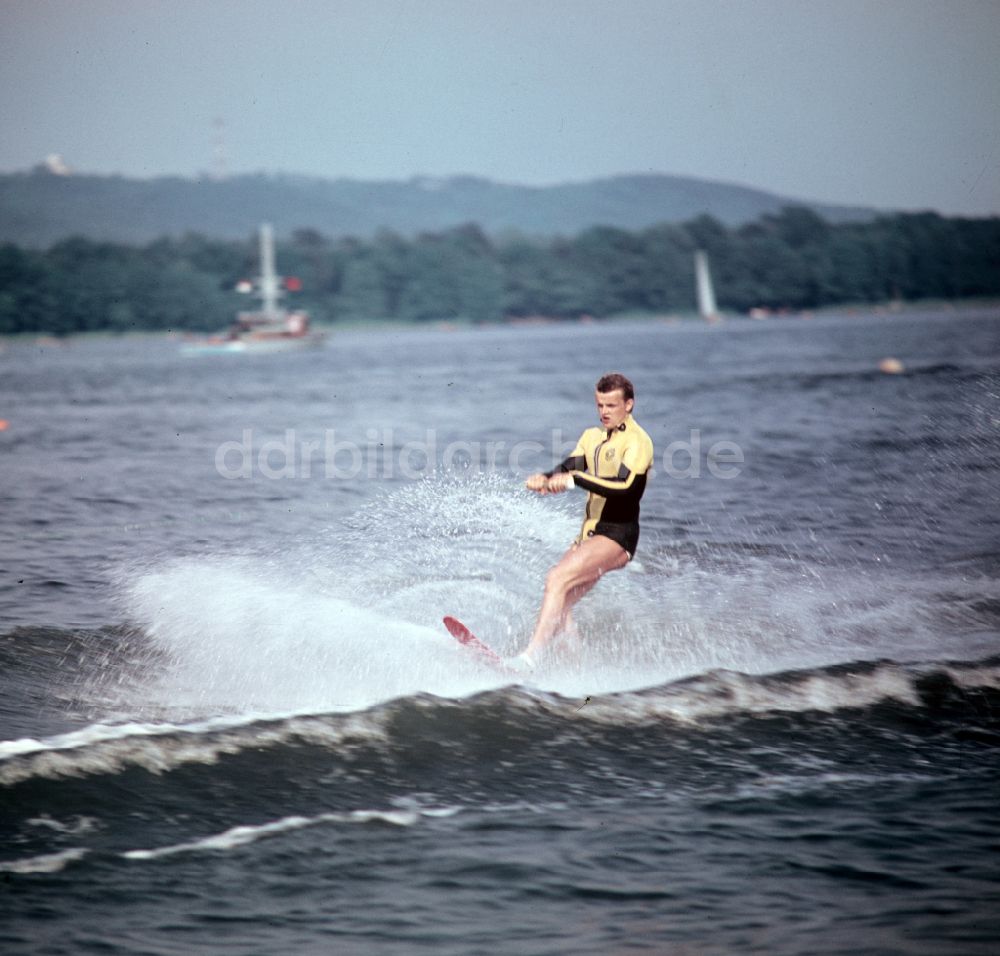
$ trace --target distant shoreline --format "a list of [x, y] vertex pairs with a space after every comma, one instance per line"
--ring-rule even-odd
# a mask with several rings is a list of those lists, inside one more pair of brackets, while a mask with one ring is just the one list
[[[312, 327], [334, 337], [339, 333], [368, 333], [414, 331], [446, 331], [584, 325], [604, 325], [619, 322], [658, 322], [669, 325], [691, 325], [706, 324], [694, 312], [660, 313], [629, 312], [601, 318], [586, 316], [575, 318], [536, 316], [481, 322], [465, 319], [410, 321], [368, 319], [328, 323], [314, 322]], [[755, 325], [771, 322], [804, 321], [814, 318], [841, 317], [847, 319], [873, 318], [890, 316], [915, 317], [936, 313], [953, 313], [960, 315], [978, 311], [995, 311], [1000, 319], [1000, 299], [993, 297], [953, 300], [928, 299], [910, 302], [852, 303], [825, 306], [810, 310], [774, 312], [757, 318], [741, 313], [721, 313], [721, 324], [744, 323]], [[180, 343], [204, 339], [207, 334], [150, 329], [119, 332], [111, 330], [94, 330], [59, 336], [43, 331], [0, 335], [0, 345], [38, 344], [59, 347], [78, 341], [121, 340], [154, 340]]]

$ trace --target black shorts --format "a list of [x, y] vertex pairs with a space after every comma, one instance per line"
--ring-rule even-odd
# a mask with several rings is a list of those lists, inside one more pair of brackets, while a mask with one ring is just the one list
[[627, 553], [630, 560], [634, 557], [639, 539], [639, 523], [624, 523], [598, 522], [590, 535], [600, 535], [610, 538], [621, 546]]

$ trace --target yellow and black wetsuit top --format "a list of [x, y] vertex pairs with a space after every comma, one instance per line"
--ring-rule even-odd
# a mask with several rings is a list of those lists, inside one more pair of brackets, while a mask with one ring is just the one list
[[645, 489], [648, 472], [653, 462], [653, 445], [649, 435], [629, 416], [615, 429], [609, 430], [599, 427], [587, 429], [581, 436], [572, 454], [546, 476], [562, 472], [571, 474], [575, 485], [588, 491], [585, 517], [578, 540], [597, 534], [605, 535], [617, 541], [630, 555], [634, 555], [639, 533], [640, 500]]

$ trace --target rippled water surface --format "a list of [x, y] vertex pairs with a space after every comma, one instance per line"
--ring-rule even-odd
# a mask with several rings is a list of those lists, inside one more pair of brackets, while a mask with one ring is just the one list
[[[9, 953], [744, 953], [994, 953], [1000, 941], [997, 795], [1000, 790], [1000, 313], [988, 311], [695, 325], [656, 323], [340, 333], [320, 353], [183, 358], [174, 342], [146, 339], [7, 345], [0, 362], [0, 649], [0, 946]], [[451, 641], [439, 620], [454, 613], [503, 654], [518, 650], [530, 631], [545, 571], [577, 531], [583, 496], [534, 497], [521, 488], [527, 471], [549, 467], [593, 420], [592, 383], [607, 370], [622, 369], [637, 383], [636, 416], [657, 445], [636, 562], [602, 581], [578, 609], [579, 636], [555, 647], [529, 682], [514, 686]], [[902, 361], [902, 375], [878, 371], [886, 356]]]

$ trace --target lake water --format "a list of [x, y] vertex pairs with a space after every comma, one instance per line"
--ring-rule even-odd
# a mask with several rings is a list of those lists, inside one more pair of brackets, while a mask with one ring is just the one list
[[[697, 324], [640, 323], [340, 332], [320, 351], [298, 355], [182, 357], [175, 342], [147, 339], [7, 344], [0, 363], [0, 719], [0, 946], [6, 954], [564, 954], [568, 953], [995, 954], [1000, 941], [1000, 309]], [[636, 561], [603, 580], [578, 608], [579, 637], [556, 645], [526, 685], [511, 685], [453, 642], [439, 621], [453, 613], [503, 654], [516, 653], [529, 635], [545, 574], [578, 530], [583, 493], [538, 498], [522, 489], [526, 473], [550, 467], [594, 420], [592, 384], [606, 371], [622, 370], [637, 383], [636, 416], [657, 446]], [[902, 362], [902, 375], [878, 371], [887, 356]]]

